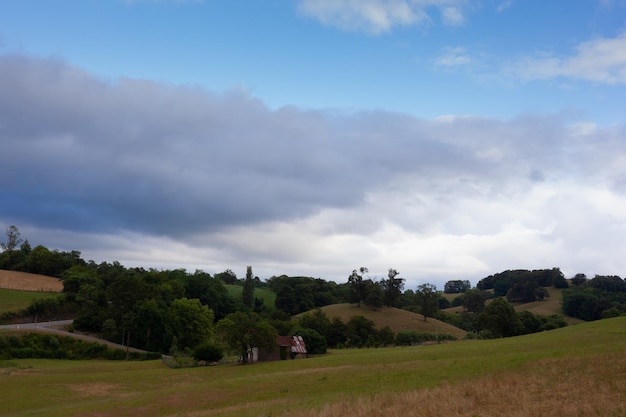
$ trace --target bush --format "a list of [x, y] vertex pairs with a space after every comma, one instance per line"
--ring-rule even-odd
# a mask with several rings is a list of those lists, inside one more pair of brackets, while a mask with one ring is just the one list
[[421, 333], [414, 331], [401, 331], [396, 334], [395, 342], [397, 346], [407, 346], [418, 345], [430, 341], [442, 342], [443, 341], [453, 341], [458, 339], [454, 336], [449, 334], [439, 333]]
[[[8, 336], [0, 335], [0, 359], [26, 358], [47, 359], [99, 359], [122, 360], [126, 359], [126, 352], [122, 350], [109, 348], [108, 346], [93, 342], [88, 342], [74, 338], [35, 333], [26, 333], [19, 336], [11, 335]], [[160, 354], [147, 353], [129, 352], [129, 359], [138, 360], [146, 360], [159, 358]]]
[[312, 329], [306, 328], [299, 331], [295, 334], [302, 337], [306, 345], [308, 355], [309, 354], [326, 354], [328, 349], [326, 338], [321, 335], [318, 331]]
[[195, 360], [199, 361], [203, 361], [208, 364], [208, 363], [217, 362], [222, 359], [223, 355], [223, 350], [218, 346], [210, 342], [206, 342], [199, 345], [194, 348], [192, 354]]

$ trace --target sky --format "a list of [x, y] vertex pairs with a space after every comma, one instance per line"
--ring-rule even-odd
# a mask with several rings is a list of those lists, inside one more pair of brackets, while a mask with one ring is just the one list
[[231, 269], [243, 278], [248, 264], [261, 279], [284, 274], [345, 282], [353, 269], [366, 265], [371, 279], [385, 278], [390, 267], [398, 270], [407, 290], [428, 282], [442, 289], [446, 280], [467, 279], [474, 285], [480, 278], [509, 269], [561, 268], [565, 275], [626, 275], [626, 0], [224, 0], [8, 0], [0, 6], [0, 229], [15, 225], [32, 246], [81, 251], [84, 259], [147, 268], [201, 270], [212, 274]]

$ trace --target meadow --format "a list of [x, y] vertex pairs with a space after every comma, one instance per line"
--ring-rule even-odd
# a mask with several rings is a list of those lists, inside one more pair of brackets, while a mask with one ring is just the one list
[[159, 361], [137, 362], [36, 360], [0, 361], [0, 413], [3, 417], [30, 416], [154, 417], [249, 416], [282, 416], [293, 415], [334, 417], [411, 415], [415, 416], [484, 417], [501, 416], [518, 417], [572, 417], [593, 416], [616, 417], [626, 415], [626, 316], [513, 338], [478, 341], [464, 341], [416, 347], [333, 350], [329, 354], [302, 360], [269, 362], [243, 366], [234, 364], [182, 369], [169, 369]]
[[33, 300], [58, 297], [58, 293], [54, 292], [25, 291], [9, 290], [0, 288], [0, 313], [19, 311], [27, 308], [31, 304]]

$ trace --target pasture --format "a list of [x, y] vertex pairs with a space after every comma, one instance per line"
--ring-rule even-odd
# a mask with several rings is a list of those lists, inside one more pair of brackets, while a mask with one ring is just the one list
[[168, 369], [160, 361], [134, 362], [30, 360], [0, 361], [0, 414], [4, 417], [30, 416], [63, 417], [77, 416], [190, 417], [213, 416], [285, 416], [294, 414], [331, 417], [417, 415], [421, 416], [478, 417], [557, 417], [592, 416], [615, 417], [626, 415], [626, 317], [618, 317], [515, 338], [479, 341], [466, 341], [426, 346], [373, 349], [335, 350], [326, 355], [300, 360], [271, 362], [243, 366], [234, 364], [184, 369]]
[[0, 313], [19, 311], [25, 309], [36, 299], [53, 298], [59, 295], [57, 292], [39, 292], [31, 291], [13, 290], [1, 289], [0, 287]]

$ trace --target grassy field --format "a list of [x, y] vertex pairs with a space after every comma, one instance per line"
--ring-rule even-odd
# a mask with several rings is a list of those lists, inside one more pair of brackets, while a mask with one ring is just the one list
[[[263, 299], [264, 305], [271, 309], [275, 309], [275, 304], [276, 294], [272, 291], [268, 289], [262, 288], [255, 288], [254, 297]], [[226, 288], [231, 296], [237, 299], [241, 299], [243, 287], [239, 285], [225, 285]]]
[[11, 311], [19, 311], [28, 307], [34, 299], [51, 298], [58, 296], [60, 294], [53, 292], [42, 292], [24, 291], [0, 289], [0, 314]]
[[446, 416], [455, 417], [576, 417], [588, 416], [617, 417], [626, 415], [626, 316], [602, 321], [581, 324], [547, 332], [513, 338], [483, 341], [468, 341], [416, 347], [332, 351], [327, 355], [302, 360], [273, 362], [242, 366], [236, 364], [173, 370], [165, 367], [160, 361], [133, 362], [25, 360], [0, 361], [0, 414], [4, 417], [29, 416], [97, 417], [116, 416], [122, 417], [283, 416], [293, 415], [337, 417], [418, 415], [422, 417]]
[[435, 319], [430, 318], [425, 322], [422, 315], [396, 308], [389, 308], [385, 307], [377, 310], [373, 310], [364, 306], [358, 307], [354, 304], [335, 304], [333, 305], [325, 306], [321, 308], [329, 319], [339, 317], [345, 324], [349, 321], [351, 317], [361, 315], [375, 322], [376, 328], [380, 329], [386, 326], [390, 327], [394, 333], [404, 330], [410, 330], [420, 332], [443, 333], [450, 334], [458, 338], [463, 338], [467, 332], [461, 329]]

